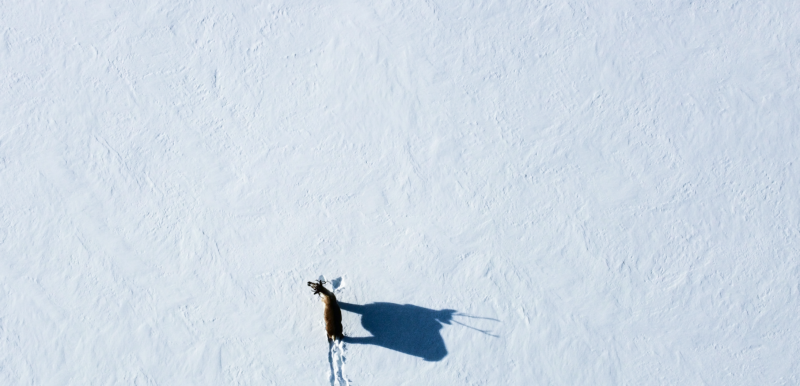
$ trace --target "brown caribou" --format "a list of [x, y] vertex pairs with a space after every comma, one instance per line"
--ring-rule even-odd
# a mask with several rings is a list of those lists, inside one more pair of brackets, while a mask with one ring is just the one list
[[326, 328], [327, 338], [329, 342], [333, 342], [334, 339], [342, 340], [343, 338], [342, 316], [340, 307], [334, 294], [323, 286], [327, 282], [325, 281], [319, 280], [315, 282], [308, 282], [308, 285], [314, 290], [314, 294], [320, 296], [325, 306], [324, 311], [324, 317]]

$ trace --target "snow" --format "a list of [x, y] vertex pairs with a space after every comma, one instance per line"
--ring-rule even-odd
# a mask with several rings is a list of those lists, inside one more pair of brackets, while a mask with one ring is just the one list
[[[400, 1], [145, 1], [135, 2], [7, 0], [0, 11], [0, 291], [0, 385], [581, 385], [800, 385], [800, 48], [799, 1]], [[348, 342], [329, 353], [319, 300], [305, 284], [321, 277], [334, 282]]]

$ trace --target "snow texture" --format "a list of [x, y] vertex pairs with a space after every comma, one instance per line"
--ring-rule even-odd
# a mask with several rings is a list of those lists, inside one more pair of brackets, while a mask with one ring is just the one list
[[[4, 0], [0, 5], [0, 385], [531, 385], [800, 385], [800, 1], [755, 1], [518, 1], [364, 0], [240, 1], [80, 1]], [[322, 276], [332, 281], [342, 305], [346, 341], [327, 353], [321, 303], [305, 284]]]

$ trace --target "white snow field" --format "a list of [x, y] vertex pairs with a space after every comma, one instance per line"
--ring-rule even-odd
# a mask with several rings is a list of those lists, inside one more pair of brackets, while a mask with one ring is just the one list
[[[440, 0], [110, 1], [2, 0], [0, 10], [0, 385], [800, 385], [800, 1], [444, 1]], [[342, 303], [346, 340], [328, 350], [320, 300], [305, 283], [323, 277]]]

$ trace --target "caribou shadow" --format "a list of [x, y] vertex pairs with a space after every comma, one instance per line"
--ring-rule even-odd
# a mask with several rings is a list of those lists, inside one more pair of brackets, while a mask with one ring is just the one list
[[344, 342], [355, 344], [370, 344], [379, 346], [406, 354], [418, 357], [426, 361], [440, 361], [446, 356], [448, 352], [440, 332], [442, 325], [451, 323], [455, 310], [434, 310], [407, 304], [403, 305], [383, 302], [361, 305], [339, 302], [340, 309], [361, 315], [361, 323], [364, 329], [371, 333], [372, 337], [344, 337]]

